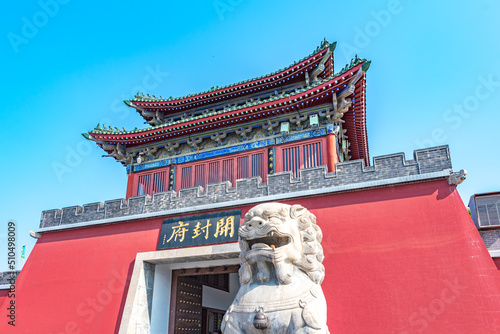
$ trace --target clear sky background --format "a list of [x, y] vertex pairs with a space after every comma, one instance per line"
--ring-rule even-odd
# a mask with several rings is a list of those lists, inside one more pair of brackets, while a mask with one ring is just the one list
[[412, 160], [414, 149], [449, 144], [454, 170], [467, 169], [467, 180], [458, 187], [465, 204], [474, 193], [500, 190], [499, 172], [500, 94], [500, 2], [491, 0], [461, 1], [442, 0], [438, 1], [395, 0], [385, 1], [259, 1], [241, 0], [189, 1], [131, 1], [25, 0], [6, 4], [0, 15], [0, 91], [2, 95], [0, 133], [2, 148], [0, 207], [0, 271], [7, 270], [7, 223], [12, 220], [17, 224], [18, 269], [25, 263], [20, 257], [22, 245], [27, 244], [27, 256], [36, 243], [28, 231], [38, 229], [41, 211], [125, 197], [127, 175], [124, 167], [112, 158], [102, 158], [103, 151], [80, 135], [100, 123], [128, 129], [148, 127], [140, 116], [121, 102], [139, 91], [165, 97], [186, 95], [266, 74], [287, 66], [312, 52], [324, 38], [338, 43], [335, 53], [335, 71], [339, 71], [355, 54], [373, 61], [367, 75], [367, 120], [370, 157], [401, 152]]

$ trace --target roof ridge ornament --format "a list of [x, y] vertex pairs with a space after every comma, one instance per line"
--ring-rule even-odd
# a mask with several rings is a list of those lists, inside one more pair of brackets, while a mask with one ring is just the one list
[[456, 186], [462, 183], [466, 178], [467, 172], [465, 169], [461, 169], [460, 171], [456, 172], [450, 172], [450, 174], [447, 179], [448, 179], [448, 184], [450, 185], [454, 185]]
[[365, 73], [368, 70], [371, 64], [371, 61], [367, 61], [362, 65], [362, 69]]
[[[309, 87], [309, 82], [315, 82], [318, 80], [318, 76], [324, 71], [326, 61], [332, 56], [336, 46], [336, 42], [334, 42], [329, 48], [329, 49], [322, 58], [316, 68], [312, 71], [310, 75], [306, 71], [306, 83]], [[325, 37], [325, 43], [329, 43], [328, 42]]]

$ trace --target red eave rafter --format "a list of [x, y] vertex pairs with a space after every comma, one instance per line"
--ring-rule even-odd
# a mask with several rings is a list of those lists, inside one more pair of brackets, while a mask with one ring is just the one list
[[343, 119], [345, 122], [343, 127], [347, 130], [346, 134], [351, 145], [349, 147], [352, 160], [359, 159], [364, 159], [366, 165], [368, 166], [370, 162], [369, 159], [368, 145], [366, 125], [366, 74], [363, 74], [362, 80], [357, 81], [354, 96], [355, 100], [349, 111], [344, 115]]
[[[326, 47], [306, 59], [278, 73], [262, 78], [216, 90], [211, 92], [202, 93], [194, 96], [186, 97], [175, 100], [167, 101], [129, 101], [133, 104], [148, 110], [157, 110], [178, 112], [199, 107], [206, 104], [222, 102], [227, 99], [231, 99], [253, 93], [260, 90], [272, 89], [272, 87], [263, 87], [272, 83], [272, 85], [280, 84], [289, 78], [294, 77], [293, 79], [298, 78], [297, 71], [305, 68], [309, 71], [314, 69], [321, 60], [325, 53], [330, 49]], [[296, 80], [293, 80], [286, 83], [291, 83]]]

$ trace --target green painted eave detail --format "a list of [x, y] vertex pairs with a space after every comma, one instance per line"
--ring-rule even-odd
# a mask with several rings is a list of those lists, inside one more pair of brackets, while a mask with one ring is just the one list
[[131, 106], [131, 102], [128, 100], [124, 100], [123, 102], [128, 106], [130, 107]]
[[85, 139], [89, 140], [90, 138], [89, 134], [87, 133], [82, 133], [82, 135]]
[[329, 49], [332, 53], [335, 49], [337, 44], [337, 42], [334, 42], [330, 45]]
[[371, 64], [371, 61], [366, 61], [362, 66], [362, 70], [366, 72], [369, 68]]

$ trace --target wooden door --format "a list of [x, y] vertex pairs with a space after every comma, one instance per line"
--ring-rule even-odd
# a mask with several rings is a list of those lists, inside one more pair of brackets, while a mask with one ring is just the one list
[[199, 281], [187, 276], [178, 276], [177, 279], [175, 316], [175, 325], [174, 334], [202, 334], [202, 283]]
[[[169, 321], [169, 334], [202, 334], [203, 329], [202, 286], [205, 285], [218, 289], [229, 291], [229, 278], [226, 274], [238, 272], [239, 265], [226, 265], [206, 268], [196, 268], [172, 270], [172, 278], [170, 308]], [[218, 324], [221, 319], [217, 318]]]

